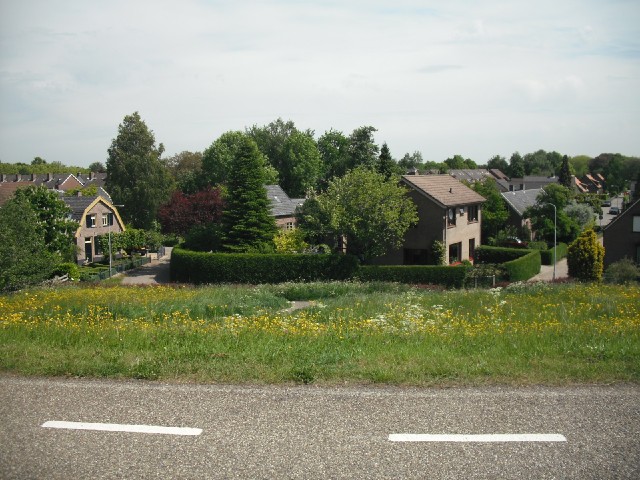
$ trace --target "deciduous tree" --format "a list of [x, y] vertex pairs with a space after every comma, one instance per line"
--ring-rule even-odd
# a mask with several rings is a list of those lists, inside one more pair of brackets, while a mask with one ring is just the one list
[[379, 173], [362, 165], [350, 171], [344, 176], [331, 181], [326, 192], [318, 195], [317, 200], [320, 212], [328, 219], [328, 228], [337, 238], [346, 237], [348, 253], [356, 255], [365, 262], [386, 252], [390, 249], [399, 247], [408, 228], [417, 221], [416, 206], [409, 197], [405, 188], [399, 186], [396, 180], [386, 178]]
[[125, 204], [121, 210], [124, 221], [130, 223], [136, 228], [150, 229], [156, 219], [158, 208], [169, 199], [173, 188], [173, 182], [166, 168], [162, 163], [160, 159], [165, 147], [161, 144], [156, 148], [154, 135], [141, 118], [137, 111], [131, 115], [126, 115], [118, 130], [118, 135], [113, 141], [108, 151], [106, 188], [116, 204]]
[[62, 263], [75, 260], [76, 247], [75, 246], [74, 235], [78, 227], [78, 223], [69, 219], [71, 210], [56, 193], [42, 186], [30, 186], [26, 188], [17, 190], [13, 197], [17, 199], [26, 201], [38, 218], [37, 224], [41, 230], [46, 247], [53, 254], [59, 256]]
[[41, 282], [51, 276], [58, 262], [45, 243], [44, 232], [40, 224], [40, 220], [28, 200], [24, 197], [14, 198], [6, 202], [0, 209], [0, 291], [11, 291]]
[[220, 223], [224, 204], [221, 193], [219, 188], [209, 188], [192, 194], [185, 194], [179, 191], [175, 191], [172, 196], [170, 201], [159, 209], [158, 217], [164, 233], [173, 233], [184, 235], [194, 227], [211, 223]]

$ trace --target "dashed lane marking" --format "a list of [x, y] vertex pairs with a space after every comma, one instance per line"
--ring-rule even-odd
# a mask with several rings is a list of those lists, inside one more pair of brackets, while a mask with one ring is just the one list
[[567, 442], [566, 438], [560, 434], [390, 434], [388, 440], [394, 442]]
[[159, 426], [147, 425], [118, 424], [102, 423], [71, 422], [63, 421], [48, 421], [42, 424], [42, 427], [47, 428], [103, 431], [137, 433], [158, 434], [173, 435], [196, 436], [202, 434], [202, 429], [196, 428]]

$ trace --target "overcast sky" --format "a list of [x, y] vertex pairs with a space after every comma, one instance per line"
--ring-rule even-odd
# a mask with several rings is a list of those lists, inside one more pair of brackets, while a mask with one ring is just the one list
[[527, 153], [540, 149], [571, 155], [611, 152], [640, 156], [640, 1], [636, 0], [452, 0], [448, 1], [366, 0], [318, 1], [270, 0], [259, 1], [173, 0], [0, 0], [0, 162], [30, 162], [35, 156], [82, 167], [96, 161], [106, 163], [107, 150], [124, 116], [137, 110], [170, 156], [183, 150], [202, 151], [224, 132], [268, 123], [280, 117], [319, 135], [332, 128], [348, 134], [361, 125], [375, 126], [377, 144], [387, 142], [393, 156], [398, 159], [408, 152], [421, 151], [425, 160], [441, 161], [457, 153], [482, 164], [495, 154]]

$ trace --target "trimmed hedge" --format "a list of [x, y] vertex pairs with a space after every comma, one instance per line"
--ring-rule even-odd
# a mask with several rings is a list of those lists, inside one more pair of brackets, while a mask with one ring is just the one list
[[475, 263], [488, 264], [500, 264], [511, 261], [526, 255], [532, 251], [528, 249], [512, 248], [485, 246], [483, 245], [476, 248], [474, 258]]
[[471, 268], [462, 265], [453, 267], [451, 266], [361, 266], [357, 274], [358, 279], [364, 281], [374, 281], [393, 282], [413, 284], [433, 284], [442, 285], [451, 288], [462, 288], [468, 271]]
[[[552, 246], [550, 249], [545, 250], [541, 251], [541, 263], [544, 265], [553, 265], [553, 254], [554, 250]], [[556, 256], [557, 254], [556, 262], [566, 257], [568, 249], [568, 245], [564, 243], [558, 243], [556, 249]]]
[[171, 280], [198, 284], [211, 283], [278, 283], [292, 281], [343, 280], [353, 277], [358, 268], [358, 258], [348, 255], [333, 255], [239, 254], [195, 252], [176, 247], [172, 251], [170, 266]]
[[514, 260], [503, 263], [502, 266], [506, 272], [508, 277], [508, 280], [513, 282], [518, 281], [525, 281], [536, 275], [540, 272], [541, 262], [541, 258], [540, 251], [536, 250], [525, 250], [526, 254]]

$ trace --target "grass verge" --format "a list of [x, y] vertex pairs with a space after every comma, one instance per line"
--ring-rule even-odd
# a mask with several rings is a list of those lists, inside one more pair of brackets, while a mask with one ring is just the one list
[[[265, 286], [167, 287], [71, 287], [31, 290], [0, 297], [0, 370], [22, 374], [158, 379], [176, 381], [243, 383], [376, 383], [413, 385], [544, 384], [635, 382], [640, 380], [640, 288], [573, 284], [514, 285], [508, 288], [479, 291], [428, 291], [395, 284], [332, 282]], [[312, 299], [312, 307], [284, 314], [290, 300]]]

